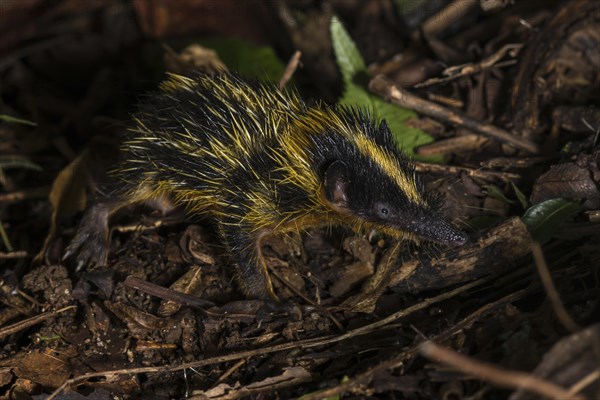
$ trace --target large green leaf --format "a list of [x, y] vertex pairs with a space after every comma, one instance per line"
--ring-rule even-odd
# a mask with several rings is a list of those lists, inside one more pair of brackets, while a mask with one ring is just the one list
[[524, 214], [522, 218], [533, 238], [542, 244], [546, 242], [558, 231], [560, 227], [568, 218], [577, 213], [582, 211], [584, 208], [578, 204], [562, 199], [550, 199], [529, 208]]
[[[408, 153], [414, 156], [414, 148], [433, 141], [430, 135], [419, 129], [407, 126], [404, 122], [408, 119], [417, 117], [413, 111], [388, 103], [379, 97], [370, 93], [367, 88], [370, 77], [364, 61], [355, 44], [337, 17], [331, 19], [330, 30], [335, 57], [343, 79], [344, 87], [344, 93], [338, 103], [344, 105], [364, 107], [370, 109], [377, 118], [385, 119], [391, 131], [398, 146]], [[431, 156], [428, 160], [432, 160]]]

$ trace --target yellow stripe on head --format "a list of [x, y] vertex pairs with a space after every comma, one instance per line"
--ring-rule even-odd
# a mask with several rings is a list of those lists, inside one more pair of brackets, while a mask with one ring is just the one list
[[386, 150], [374, 143], [374, 141], [361, 132], [355, 132], [352, 139], [358, 149], [364, 156], [373, 160], [398, 186], [411, 202], [420, 205], [425, 206], [426, 204], [418, 191], [414, 180], [411, 176], [407, 176], [394, 157]]

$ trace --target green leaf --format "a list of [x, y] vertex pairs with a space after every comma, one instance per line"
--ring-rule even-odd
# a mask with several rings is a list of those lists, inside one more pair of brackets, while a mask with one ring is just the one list
[[578, 204], [562, 199], [550, 199], [538, 204], [534, 205], [527, 210], [522, 218], [533, 238], [542, 244], [546, 242], [557, 232], [560, 227], [568, 218], [585, 209]]
[[521, 190], [512, 182], [511, 183], [511, 184], [517, 198], [524, 209], [525, 209], [529, 206], [529, 202], [527, 198]]
[[514, 201], [507, 198], [501, 190], [501, 189], [494, 185], [486, 185], [484, 187], [487, 193], [490, 197], [494, 198], [503, 202], [506, 204], [512, 204], [516, 203]]
[[37, 123], [27, 120], [7, 115], [1, 114], [0, 116], [0, 120], [7, 122], [16, 123], [32, 126], [37, 126]]
[[368, 71], [364, 61], [355, 44], [341, 22], [337, 17], [333, 17], [330, 24], [330, 30], [333, 47], [337, 63], [341, 73], [346, 90], [339, 103], [345, 104], [344, 101], [350, 100], [347, 92], [355, 90], [357, 95], [362, 96], [369, 94], [363, 89], [356, 87], [355, 79], [362, 77], [368, 80]]
[[6, 232], [3, 226], [3, 224], [1, 220], [0, 221], [0, 238], [1, 238], [4, 245], [4, 246], [8, 252], [12, 252], [13, 248], [7, 233]]
[[218, 54], [220, 58], [227, 66], [231, 70], [244, 76], [277, 83], [285, 71], [285, 64], [281, 62], [271, 47], [263, 46], [257, 46], [241, 39], [221, 37], [201, 40], [198, 42], [203, 46], [215, 50]]
[[338, 104], [348, 106], [359, 106], [371, 110], [376, 118], [385, 119], [399, 148], [417, 158], [432, 161], [442, 161], [442, 157], [419, 157], [414, 154], [414, 148], [421, 145], [432, 142], [433, 138], [423, 131], [419, 129], [407, 126], [404, 122], [409, 119], [418, 116], [412, 111], [389, 103], [368, 91], [367, 87], [370, 77], [364, 61], [355, 44], [338, 18], [333, 16], [330, 25], [330, 30], [333, 48], [337, 63], [341, 73], [344, 85], [344, 92]]

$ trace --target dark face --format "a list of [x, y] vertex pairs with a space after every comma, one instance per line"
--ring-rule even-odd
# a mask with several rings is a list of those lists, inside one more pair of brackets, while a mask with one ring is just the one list
[[325, 186], [326, 196], [336, 211], [347, 213], [367, 222], [401, 232], [406, 232], [428, 240], [451, 245], [463, 245], [467, 239], [465, 235], [446, 221], [428, 196], [424, 195], [420, 186], [414, 179], [411, 171], [401, 171], [405, 176], [411, 179], [404, 179], [405, 187], [401, 188], [398, 184], [398, 180], [387, 175], [376, 166], [372, 165], [368, 168], [354, 169], [340, 161], [333, 161], [327, 169], [325, 175]]

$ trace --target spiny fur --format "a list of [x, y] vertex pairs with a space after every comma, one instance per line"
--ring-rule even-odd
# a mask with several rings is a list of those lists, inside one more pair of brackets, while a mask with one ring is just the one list
[[[170, 74], [170, 79], [162, 84], [163, 94], [147, 98], [134, 118], [135, 124], [122, 148], [124, 162], [113, 173], [127, 184], [129, 197], [144, 200], [168, 194], [193, 213], [204, 212], [219, 214], [225, 209], [241, 211], [235, 220], [249, 223], [257, 230], [268, 227], [284, 226], [290, 221], [310, 215], [319, 214], [321, 223], [328, 222], [334, 216], [320, 193], [323, 184], [319, 169], [327, 159], [343, 158], [362, 159], [367, 169], [382, 169], [399, 181], [410, 201], [420, 205], [429, 204], [423, 197], [423, 190], [408, 159], [390, 150], [394, 148], [391, 135], [381, 132], [368, 113], [357, 109], [325, 106], [308, 107], [294, 92], [287, 94], [264, 84], [251, 84], [231, 75], [186, 77]], [[346, 219], [342, 223], [353, 225], [365, 223]], [[231, 202], [241, 194], [245, 197], [243, 203]], [[291, 202], [291, 208], [285, 207], [286, 200]]]
[[[264, 297], [265, 292], [273, 295], [260, 251], [260, 240], [264, 234], [277, 233], [322, 225], [345, 224], [357, 230], [372, 226], [397, 237], [415, 237], [415, 231], [380, 222], [369, 207], [337, 207], [332, 203], [331, 190], [340, 190], [342, 199], [347, 193], [337, 186], [352, 185], [352, 203], [369, 204], [391, 196], [402, 214], [414, 219], [411, 224], [434, 222], [453, 233], [437, 213], [435, 202], [425, 193], [410, 161], [397, 151], [385, 122], [375, 123], [368, 111], [318, 104], [308, 107], [294, 91], [283, 92], [268, 84], [250, 83], [230, 74], [185, 76], [171, 74], [161, 86], [161, 92], [147, 97], [134, 115], [133, 124], [121, 149], [121, 161], [112, 173], [117, 183], [112, 194], [120, 205], [167, 197], [193, 214], [205, 214], [215, 217], [223, 237], [239, 267], [240, 283], [251, 296]], [[324, 176], [334, 161], [341, 161], [343, 170], [352, 169], [351, 178], [330, 189]], [[439, 239], [434, 232], [429, 236], [418, 231], [416, 235], [431, 239]], [[81, 246], [76, 236], [72, 250]]]

